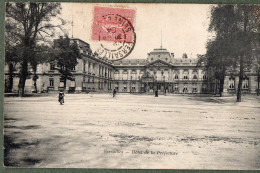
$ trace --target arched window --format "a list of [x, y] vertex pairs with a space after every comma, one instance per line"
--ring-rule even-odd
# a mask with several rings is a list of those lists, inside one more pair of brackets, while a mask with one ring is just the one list
[[178, 79], [178, 75], [176, 74], [175, 73], [174, 79]]
[[188, 71], [186, 69], [183, 73], [183, 79], [187, 80], [188, 78]]
[[197, 79], [197, 75], [195, 75], [194, 74], [193, 79]]
[[205, 73], [203, 76], [203, 80], [206, 80], [207, 79], [207, 75]]

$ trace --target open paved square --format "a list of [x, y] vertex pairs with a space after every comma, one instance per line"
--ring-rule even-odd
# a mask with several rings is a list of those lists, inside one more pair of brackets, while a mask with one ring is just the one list
[[83, 168], [126, 168], [201, 169], [260, 169], [260, 99], [256, 96], [243, 96], [243, 102], [237, 104], [235, 96], [227, 97], [220, 97], [185, 95], [172, 95], [155, 97], [151, 95], [141, 95], [119, 94], [114, 98], [109, 94], [65, 94], [65, 105], [59, 105], [57, 95], [50, 95], [38, 97], [4, 97], [4, 108], [5, 159], [6, 166], [37, 167], [60, 167]]

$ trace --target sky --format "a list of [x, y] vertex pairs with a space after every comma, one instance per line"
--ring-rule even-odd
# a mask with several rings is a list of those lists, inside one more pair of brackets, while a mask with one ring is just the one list
[[[209, 38], [213, 35], [207, 31], [210, 20], [210, 9], [211, 5], [205, 4], [128, 4], [109, 4], [101, 3], [103, 4], [91, 3], [62, 3], [62, 8], [61, 17], [70, 22], [73, 20], [73, 38], [78, 38], [90, 44], [92, 50], [95, 51], [99, 46], [99, 44], [91, 39], [94, 6], [99, 6], [134, 9], [136, 13], [135, 18], [134, 27], [136, 35], [136, 44], [134, 49], [127, 59], [147, 59], [147, 53], [151, 52], [155, 48], [160, 48], [162, 38], [162, 47], [167, 49], [169, 52], [174, 53], [176, 58], [182, 58], [183, 53], [187, 53], [189, 58], [196, 58], [198, 54], [205, 54], [206, 50], [205, 46], [208, 38]], [[69, 36], [72, 37], [72, 26], [71, 23], [66, 26]]]

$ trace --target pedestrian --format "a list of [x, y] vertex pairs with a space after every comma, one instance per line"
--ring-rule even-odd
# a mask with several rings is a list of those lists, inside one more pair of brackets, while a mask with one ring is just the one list
[[65, 96], [63, 92], [61, 90], [59, 94], [58, 100], [62, 106], [63, 102], [64, 104], [64, 96]]
[[113, 92], [113, 97], [115, 97], [116, 93], [116, 89], [114, 89]]
[[158, 90], [156, 90], [155, 93], [155, 97], [158, 97]]

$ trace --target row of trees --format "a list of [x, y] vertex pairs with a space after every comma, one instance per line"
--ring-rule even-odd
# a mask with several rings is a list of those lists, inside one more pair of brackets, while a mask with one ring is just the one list
[[[52, 40], [56, 33], [64, 34], [63, 26], [67, 23], [61, 18], [57, 17], [60, 13], [61, 8], [60, 3], [42, 3], [28, 2], [26, 3], [6, 3], [5, 39], [5, 61], [9, 69], [9, 74], [8, 85], [6, 89], [7, 91], [11, 92], [13, 85], [14, 70], [15, 72], [16, 68], [19, 72], [19, 95], [23, 96], [24, 92], [26, 79], [30, 77], [33, 71], [33, 78], [35, 90], [37, 93], [37, 81], [38, 77], [37, 72], [37, 68], [39, 64], [54, 62], [58, 64], [57, 70], [60, 72], [66, 88], [66, 80], [71, 79], [72, 75], [71, 72], [77, 63], [77, 58], [80, 58], [79, 50], [76, 44], [71, 44], [70, 39], [66, 36], [65, 38], [61, 37], [53, 44]], [[55, 20], [55, 24], [51, 24], [54, 18]]]
[[260, 6], [254, 5], [215, 5], [217, 6], [212, 6], [211, 11], [210, 25], [208, 30], [215, 35], [213, 39], [208, 40], [207, 45], [207, 50], [206, 54], [199, 57], [199, 63], [204, 62], [205, 66], [207, 70], [214, 74], [215, 78], [219, 80], [220, 85], [219, 89], [219, 93], [222, 95], [224, 84], [225, 77], [228, 69], [233, 69], [233, 71], [239, 75], [239, 80], [237, 94], [237, 101], [240, 102], [241, 100], [242, 86], [242, 82], [245, 77], [245, 70], [250, 69], [258, 73], [258, 83], [259, 81], [259, 72], [260, 66], [259, 57], [260, 47], [259, 43], [260, 39]]

